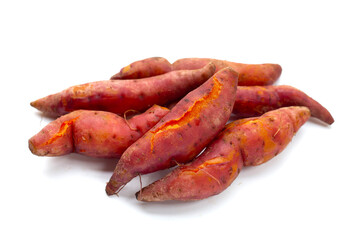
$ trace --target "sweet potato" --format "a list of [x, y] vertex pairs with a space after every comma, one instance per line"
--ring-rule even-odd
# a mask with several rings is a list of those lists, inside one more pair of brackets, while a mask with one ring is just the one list
[[291, 140], [293, 136], [303, 124], [307, 121], [310, 116], [310, 111], [305, 107], [288, 107], [268, 112], [260, 117], [237, 120], [227, 125], [223, 131], [212, 142], [200, 156], [190, 163], [180, 166], [161, 179], [144, 188], [136, 194], [137, 199], [142, 201], [189, 200], [200, 200], [220, 193], [228, 187], [238, 175], [243, 166], [258, 165], [267, 161], [281, 152]]
[[150, 77], [155, 76], [166, 73], [171, 71], [172, 69], [171, 63], [166, 59], [161, 57], [151, 57], [153, 58], [149, 58], [134, 62], [127, 66], [121, 69], [120, 72], [112, 76], [111, 79], [137, 79]]
[[197, 69], [202, 67], [209, 63], [209, 62], [213, 62], [216, 66], [216, 71], [217, 71], [225, 67], [230, 67], [239, 73], [238, 85], [242, 86], [265, 85], [271, 85], [280, 77], [282, 70], [281, 66], [277, 64], [246, 64], [208, 58], [186, 58], [175, 61], [172, 65], [172, 70], [191, 69]]
[[33, 154], [40, 156], [59, 156], [74, 152], [93, 157], [114, 158], [119, 158], [126, 149], [159, 121], [164, 116], [170, 111], [160, 106], [155, 105], [143, 113], [135, 116], [131, 119], [127, 120], [113, 113], [101, 111], [81, 110], [74, 111], [61, 117], [45, 126], [40, 132], [29, 139], [29, 148]]
[[174, 71], [157, 76], [146, 78], [139, 80], [126, 80], [122, 81], [112, 80], [100, 81], [74, 86], [60, 92], [37, 100], [31, 103], [32, 106], [50, 116], [57, 116], [66, 114], [72, 111], [81, 109], [92, 110], [99, 110], [112, 112], [117, 114], [121, 114], [130, 109], [139, 111], [143, 111], [155, 104], [164, 105], [182, 97], [192, 90], [204, 83], [209, 77], [213, 75], [215, 68], [214, 64], [210, 63], [203, 68], [195, 70], [184, 70]]
[[140, 174], [144, 174], [171, 167], [178, 163], [184, 163], [192, 159], [222, 130], [229, 118], [232, 110], [235, 98], [238, 74], [230, 68], [225, 68], [217, 73], [202, 85], [188, 94], [157, 124], [151, 129], [141, 138], [129, 147], [124, 153], [120, 159], [111, 178], [106, 187], [106, 191], [108, 195], [112, 195], [118, 191], [129, 181]]
[[249, 87], [243, 86], [238, 86], [233, 112], [238, 117], [250, 117], [259, 116], [268, 111], [282, 107], [293, 106], [305, 106], [309, 108], [312, 116], [328, 124], [332, 124], [334, 120], [329, 111], [316, 101], [301, 91], [293, 87], [284, 85], [280, 85], [278, 86], [253, 86]]

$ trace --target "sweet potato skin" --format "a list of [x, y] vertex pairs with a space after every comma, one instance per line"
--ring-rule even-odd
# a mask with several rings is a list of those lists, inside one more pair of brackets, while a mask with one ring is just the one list
[[172, 66], [170, 62], [166, 59], [161, 57], [151, 57], [153, 58], [148, 58], [134, 62], [123, 68], [116, 74], [111, 77], [111, 80], [118, 79], [118, 80], [123, 79], [137, 79], [150, 77], [160, 75], [171, 71], [172, 70]]
[[200, 156], [190, 163], [178, 167], [163, 178], [155, 182], [136, 193], [137, 200], [144, 201], [154, 201], [177, 200], [184, 201], [204, 199], [222, 192], [236, 179], [243, 165], [243, 162], [239, 151], [236, 151], [236, 133], [227, 131], [218, 135]]
[[259, 116], [271, 110], [274, 110], [282, 107], [295, 106], [305, 106], [309, 108], [312, 116], [328, 124], [332, 124], [334, 120], [332, 116], [328, 110], [315, 100], [313, 99], [303, 92], [293, 87], [285, 85], [279, 85], [277, 86], [253, 86], [249, 87], [243, 86], [238, 86], [233, 112], [236, 117], [242, 117], [240, 118]]
[[194, 158], [221, 130], [229, 119], [232, 110], [235, 97], [237, 82], [237, 73], [230, 68], [226, 68], [213, 75], [209, 80], [199, 87], [185, 96], [164, 118], [143, 136], [126, 150], [120, 159], [111, 178], [106, 187], [106, 191], [108, 195], [112, 195], [138, 174], [144, 174], [171, 167], [178, 163], [184, 163]]
[[189, 69], [196, 69], [200, 68], [204, 66], [209, 62], [213, 62], [216, 66], [216, 71], [217, 71], [225, 67], [230, 67], [239, 73], [238, 85], [243, 86], [253, 86], [257, 85], [261, 86], [266, 85], [271, 85], [280, 77], [282, 70], [281, 66], [277, 64], [247, 64], [232, 62], [224, 60], [213, 59], [209, 58], [185, 58], [175, 61], [172, 65], [172, 70]]
[[293, 136], [298, 130], [307, 120], [310, 116], [309, 110], [305, 107], [290, 107], [288, 108], [283, 108], [269, 112], [258, 118], [249, 118], [235, 121], [227, 125], [224, 129], [212, 142], [206, 149], [203, 154], [190, 163], [184, 165], [177, 168], [161, 179], [153, 183], [136, 193], [136, 198], [141, 201], [156, 201], [175, 200], [186, 201], [203, 199], [218, 194], [226, 189], [234, 180], [238, 175], [243, 165], [247, 166], [254, 165], [258, 165], [267, 161], [275, 156], [282, 151], [291, 140]]
[[240, 148], [244, 163], [244, 166], [255, 166], [266, 162], [283, 151], [292, 139], [294, 135], [299, 129], [310, 117], [310, 110], [306, 107], [294, 106], [296, 107], [286, 107], [268, 112], [257, 118], [251, 118], [241, 119], [229, 124], [226, 128], [238, 128], [237, 132], [238, 132], [240, 139], [241, 148]]
[[60, 117], [43, 128], [40, 132], [29, 139], [29, 148], [33, 154], [40, 156], [59, 156], [74, 152], [93, 157], [112, 158], [119, 158], [126, 149], [159, 121], [164, 116], [170, 111], [160, 106], [155, 105], [143, 113], [135, 116], [131, 119], [127, 120], [115, 114], [101, 111], [81, 110], [75, 111]]
[[92, 110], [96, 110], [112, 112], [118, 114], [122, 114], [128, 110], [144, 111], [155, 104], [162, 105], [171, 102], [184, 96], [190, 91], [204, 83], [209, 77], [213, 75], [215, 68], [214, 64], [210, 63], [203, 68], [195, 70], [186, 70], [174, 71], [164, 74], [139, 80], [126, 80], [122, 81], [112, 80], [100, 81], [74, 86], [60, 92], [37, 100], [31, 103], [31, 105], [49, 116], [60, 116], [79, 109]]

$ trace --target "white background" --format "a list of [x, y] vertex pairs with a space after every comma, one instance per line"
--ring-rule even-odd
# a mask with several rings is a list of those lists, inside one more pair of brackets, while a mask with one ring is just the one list
[[[355, 1], [166, 1], [0, 1], [0, 53], [1, 105], [0, 230], [0, 239], [122, 239], [126, 238], [187, 239], [360, 239], [360, 226], [359, 187], [360, 179], [359, 134], [359, 73], [360, 65], [359, 8]], [[303, 91], [324, 105], [334, 116], [335, 122], [331, 127], [312, 120], [303, 126], [285, 151], [267, 163], [257, 167], [245, 168], [229, 188], [220, 195], [196, 202], [141, 203], [133, 195], [139, 188], [138, 178], [129, 183], [118, 196], [109, 197], [104, 193], [105, 185], [112, 173], [117, 160], [92, 159], [74, 154], [55, 158], [33, 156], [28, 149], [27, 140], [50, 121], [28, 105], [31, 101], [77, 84], [106, 79], [131, 62], [152, 56], [163, 56], [171, 62], [183, 57], [209, 57], [245, 63], [280, 63], [284, 71], [277, 84], [291, 85]], [[147, 185], [165, 173], [143, 176], [143, 185]]]

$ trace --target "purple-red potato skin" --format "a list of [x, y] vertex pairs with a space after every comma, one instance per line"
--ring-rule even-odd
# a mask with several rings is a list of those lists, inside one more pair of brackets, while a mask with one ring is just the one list
[[310, 110], [306, 107], [296, 106], [291, 107], [286, 107], [271, 111], [268, 112], [259, 117], [242, 119], [236, 121], [228, 125], [229, 129], [233, 125], [239, 125], [241, 129], [239, 133], [241, 146], [241, 154], [243, 158], [244, 166], [255, 166], [266, 162], [284, 150], [299, 129], [311, 116]]
[[155, 182], [136, 193], [136, 198], [141, 201], [154, 201], [177, 200], [186, 201], [203, 199], [220, 193], [226, 189], [235, 179], [238, 175], [241, 169], [243, 164], [240, 152], [235, 149], [239, 144], [235, 141], [237, 133], [227, 131], [218, 135], [200, 156], [190, 163], [178, 167], [165, 177]]
[[230, 67], [239, 73], [238, 84], [240, 86], [253, 86], [257, 85], [261, 86], [266, 85], [271, 85], [280, 77], [282, 70], [281, 66], [277, 64], [272, 64], [268, 63], [264, 64], [247, 64], [232, 62], [224, 60], [213, 59], [209, 58], [185, 58], [175, 61], [172, 65], [172, 70], [189, 69], [197, 69], [202, 67], [206, 65], [207, 63], [212, 62], [216, 65], [216, 71], [217, 71], [225, 67]]
[[117, 80], [124, 79], [138, 79], [150, 77], [160, 75], [171, 71], [172, 70], [172, 66], [170, 62], [166, 59], [161, 57], [151, 57], [153, 58], [149, 58], [134, 62], [125, 67], [120, 70], [120, 72], [112, 76], [111, 79], [119, 79]]
[[29, 148], [33, 154], [40, 156], [59, 156], [74, 152], [93, 157], [112, 158], [119, 158], [126, 149], [159, 121], [163, 117], [170, 111], [166, 108], [155, 105], [143, 113], [135, 116], [127, 120], [113, 113], [101, 111], [81, 110], [75, 111], [60, 117], [43, 128], [40, 132], [29, 139]]
[[188, 162], [201, 152], [204, 147], [222, 130], [229, 118], [233, 107], [236, 91], [238, 74], [230, 68], [225, 68], [217, 73], [202, 85], [188, 94], [161, 120], [141, 138], [129, 147], [124, 153], [120, 159], [111, 178], [106, 187], [106, 191], [108, 195], [112, 195], [118, 191], [129, 181], [140, 174], [145, 174], [168, 168], [178, 164]]
[[243, 119], [235, 121], [227, 125], [224, 129], [212, 142], [199, 157], [187, 164], [180, 166], [161, 179], [144, 188], [136, 194], [137, 199], [143, 201], [156, 201], [177, 200], [184, 201], [204, 199], [222, 192], [231, 184], [238, 175], [243, 165], [248, 166], [259, 165], [269, 160], [281, 152], [287, 145], [298, 130], [310, 117], [310, 111], [305, 107], [288, 107], [269, 112], [260, 117]]
[[122, 114], [128, 110], [144, 111], [155, 104], [161, 105], [165, 105], [184, 96], [190, 91], [196, 88], [205, 82], [208, 78], [212, 76], [215, 70], [214, 64], [210, 63], [203, 68], [195, 70], [183, 70], [175, 71], [152, 77], [136, 80], [125, 80], [121, 81], [115, 80], [110, 80], [100, 81], [74, 86], [55, 94], [50, 95], [32, 102], [31, 105], [41, 111], [46, 115], [55, 117], [66, 114], [73, 111], [82, 109], [89, 110], [96, 110], [112, 112], [118, 114]]
[[280, 85], [276, 86], [253, 86], [249, 87], [243, 86], [238, 86], [233, 112], [236, 117], [242, 117], [240, 118], [259, 116], [269, 111], [283, 107], [294, 106], [305, 106], [309, 108], [312, 116], [328, 124], [332, 124], [334, 120], [332, 116], [328, 110], [315, 100], [313, 99], [303, 92], [293, 87], [285, 85]]

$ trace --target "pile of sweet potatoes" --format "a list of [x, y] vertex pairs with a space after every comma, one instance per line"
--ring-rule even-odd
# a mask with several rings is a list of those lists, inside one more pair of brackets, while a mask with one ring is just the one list
[[29, 148], [33, 154], [40, 156], [59, 156], [73, 152], [93, 157], [118, 158], [119, 160], [109, 181], [106, 186], [106, 194], [111, 195], [116, 194], [130, 181], [137, 176], [176, 166], [172, 172], [136, 193], [136, 198], [142, 201], [187, 200], [199, 200], [221, 193], [233, 182], [243, 167], [262, 164], [280, 153], [284, 149], [301, 126], [311, 117], [317, 118], [327, 124], [332, 124], [334, 120], [330, 113], [320, 103], [294, 87], [282, 85], [272, 85], [280, 77], [282, 69], [279, 64], [245, 64], [209, 58], [190, 58], [180, 59], [171, 64], [166, 58], [154, 57], [135, 62], [123, 68], [108, 80], [93, 82], [70, 87], [62, 91], [31, 102], [31, 106], [35, 107], [46, 115], [57, 118], [38, 133], [29, 139]]

